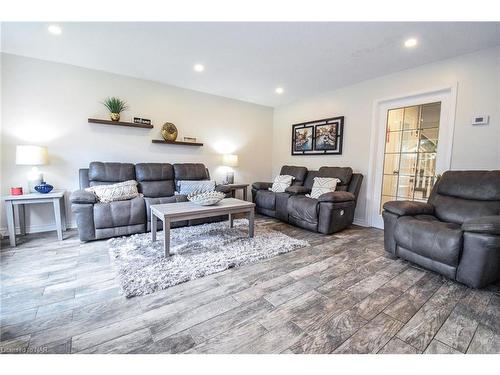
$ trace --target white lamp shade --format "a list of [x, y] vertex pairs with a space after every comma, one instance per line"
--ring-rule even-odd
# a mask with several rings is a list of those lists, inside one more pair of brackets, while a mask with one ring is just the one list
[[17, 145], [16, 148], [16, 165], [29, 165], [34, 166], [39, 165], [43, 165], [47, 164], [48, 158], [47, 148], [46, 147], [31, 145]]
[[233, 167], [237, 167], [238, 165], [238, 155], [232, 154], [226, 154], [224, 155], [223, 156], [223, 164], [224, 166]]

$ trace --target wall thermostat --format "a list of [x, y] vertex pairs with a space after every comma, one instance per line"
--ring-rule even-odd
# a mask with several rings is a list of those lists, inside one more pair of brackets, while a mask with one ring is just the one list
[[487, 125], [489, 121], [489, 116], [487, 115], [477, 115], [472, 117], [472, 125]]

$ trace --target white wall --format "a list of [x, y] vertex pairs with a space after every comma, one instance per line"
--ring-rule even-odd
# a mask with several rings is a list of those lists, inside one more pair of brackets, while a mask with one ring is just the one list
[[[235, 170], [235, 181], [249, 183], [259, 180], [269, 180], [271, 176], [271, 158], [272, 108], [261, 106], [148, 81], [67, 65], [6, 54], [2, 54], [2, 114], [1, 151], [2, 165], [1, 195], [7, 195], [11, 186], [26, 186], [25, 174], [30, 167], [15, 166], [15, 146], [19, 144], [32, 144], [47, 145], [49, 153], [50, 164], [42, 168], [47, 182], [60, 189], [71, 191], [78, 188], [78, 168], [87, 167], [90, 161], [152, 162], [204, 162], [209, 168], [213, 177], [220, 182], [224, 176], [224, 170], [221, 166], [221, 153], [237, 153], [241, 164]], [[117, 96], [128, 101], [130, 110], [122, 115], [124, 122], [135, 116], [152, 119], [154, 129], [129, 128], [87, 123], [87, 117], [107, 118], [106, 110], [100, 102], [107, 96]], [[179, 137], [192, 136], [204, 143], [204, 147], [178, 146], [151, 143], [151, 139], [161, 139], [160, 128], [165, 121], [173, 122], [179, 130]], [[29, 210], [27, 223], [32, 231], [43, 230], [53, 226], [53, 215], [49, 206], [41, 205]], [[5, 214], [2, 206], [0, 229], [5, 230]]]
[[[451, 169], [500, 169], [500, 48], [494, 48], [423, 66], [367, 81], [281, 107], [275, 108], [273, 130], [273, 175], [278, 173], [281, 166], [285, 164], [302, 165], [315, 170], [323, 165], [338, 166], [351, 166], [355, 171], [363, 173], [367, 177], [370, 163], [370, 137], [374, 101], [387, 98], [404, 96], [407, 94], [439, 87], [458, 84], [457, 105]], [[291, 124], [340, 115], [345, 116], [343, 155], [313, 156], [291, 156]], [[356, 212], [355, 219], [358, 223], [366, 223], [366, 206], [367, 182], [365, 178]], [[474, 114], [490, 114], [490, 125], [482, 127], [471, 127], [471, 119]]]

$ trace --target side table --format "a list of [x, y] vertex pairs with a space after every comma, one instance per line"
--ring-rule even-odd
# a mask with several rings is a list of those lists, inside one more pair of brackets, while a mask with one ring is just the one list
[[31, 193], [20, 195], [11, 195], [3, 197], [5, 204], [10, 244], [12, 247], [16, 246], [16, 236], [15, 219], [14, 206], [17, 206], [21, 235], [26, 235], [25, 218], [25, 205], [32, 204], [49, 203], [53, 204], [57, 234], [59, 240], [63, 240], [63, 230], [66, 231], [66, 221], [64, 197], [65, 190], [55, 190], [47, 194], [35, 193]]
[[243, 200], [247, 202], [247, 189], [249, 185], [250, 184], [225, 184], [221, 186], [223, 186], [224, 190], [231, 193], [232, 198], [235, 198], [236, 192], [238, 190], [242, 190], [243, 192]]

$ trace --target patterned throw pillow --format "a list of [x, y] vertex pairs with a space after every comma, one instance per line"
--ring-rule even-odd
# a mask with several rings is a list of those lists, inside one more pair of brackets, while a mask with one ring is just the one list
[[312, 188], [311, 193], [306, 195], [306, 196], [314, 199], [318, 199], [320, 195], [331, 192], [334, 192], [338, 182], [339, 184], [340, 180], [336, 178], [315, 177]]
[[272, 186], [272, 187], [268, 189], [270, 190], [277, 193], [278, 192], [285, 192], [286, 188], [290, 187], [294, 178], [293, 176], [287, 175], [278, 175], [275, 179]]
[[178, 194], [188, 195], [195, 192], [199, 193], [210, 192], [215, 191], [216, 182], [212, 180], [177, 180], [178, 190]]
[[134, 180], [128, 180], [128, 181], [107, 185], [100, 185], [87, 188], [85, 190], [93, 193], [97, 196], [98, 201], [106, 203], [115, 201], [128, 200], [140, 196], [138, 192], [137, 186], [137, 182]]

